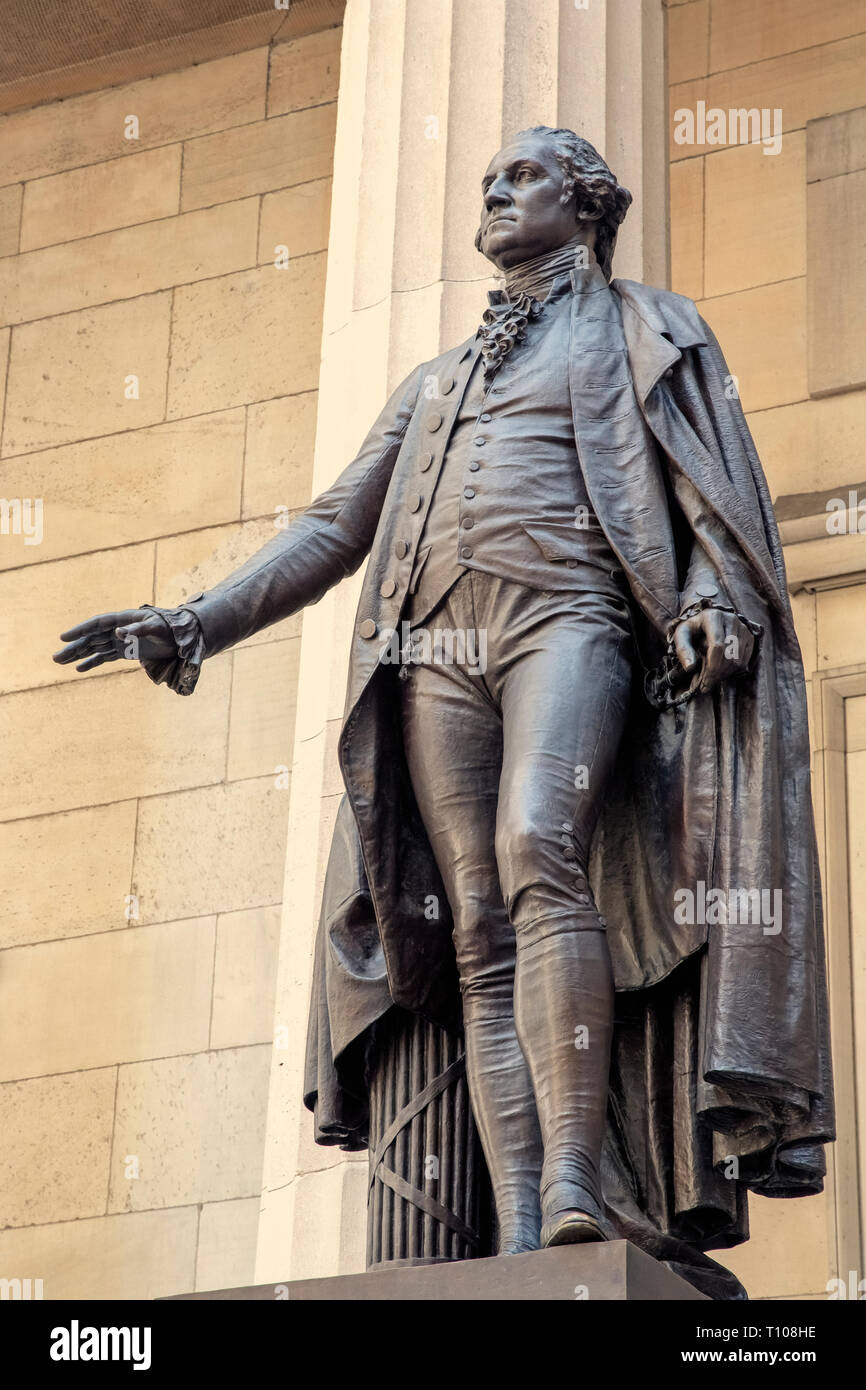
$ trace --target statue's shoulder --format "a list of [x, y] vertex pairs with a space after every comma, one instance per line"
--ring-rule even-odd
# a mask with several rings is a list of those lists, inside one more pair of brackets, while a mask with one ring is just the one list
[[672, 291], [628, 280], [614, 279], [610, 285], [623, 302], [655, 331], [664, 335], [681, 348], [707, 344], [707, 328], [693, 300]]
[[427, 363], [427, 370], [434, 372], [447, 368], [453, 372], [462, 362], [469, 358], [476, 344], [477, 333], [473, 333], [471, 337], [456, 345], [445, 350]]

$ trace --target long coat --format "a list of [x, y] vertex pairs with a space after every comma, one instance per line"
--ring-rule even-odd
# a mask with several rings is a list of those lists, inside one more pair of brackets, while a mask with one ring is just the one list
[[[822, 1190], [823, 1143], [833, 1138], [833, 1109], [820, 892], [810, 791], [809, 745], [803, 668], [787, 593], [781, 545], [765, 480], [730, 374], [715, 338], [690, 299], [627, 281], [614, 281], [637, 405], [646, 424], [646, 447], [625, 476], [615, 453], [581, 437], [579, 403], [571, 392], [581, 464], [594, 510], [629, 580], [638, 617], [638, 649], [647, 671], [663, 658], [669, 622], [701, 591], [699, 580], [714, 573], [735, 609], [763, 628], [751, 671], [676, 709], [659, 711], [637, 690], [627, 732], [594, 840], [590, 873], [599, 909], [606, 916], [619, 1002], [611, 1085], [618, 1131], [609, 1145], [630, 1190], [612, 1205], [704, 1249], [736, 1243], [747, 1235], [745, 1189], [783, 1197]], [[451, 1027], [459, 1009], [448, 903], [413, 796], [399, 730], [396, 666], [384, 659], [387, 632], [397, 628], [426, 511], [462, 396], [481, 346], [476, 337], [420, 366], [397, 388], [349, 468], [298, 519], [231, 577], [194, 601], [210, 654], [314, 601], [370, 554], [357, 615], [339, 757], [348, 797], [336, 830], [323, 907], [324, 928], [311, 1021], [307, 1091], [323, 1141], [358, 1146], [364, 1139], [363, 1094], [353, 1045], [391, 1002]], [[698, 902], [714, 888], [765, 891], [782, 904], [781, 929], [676, 911], [674, 893], [687, 888]], [[424, 912], [432, 894], [442, 904], [437, 921]], [[406, 556], [395, 559], [398, 539], [410, 540]], [[609, 1189], [622, 1185], [609, 1163]]]

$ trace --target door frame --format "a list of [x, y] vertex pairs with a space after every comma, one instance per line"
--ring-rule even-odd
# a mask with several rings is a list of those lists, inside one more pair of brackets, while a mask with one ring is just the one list
[[836, 1108], [839, 1125], [837, 1142], [828, 1148], [827, 1196], [830, 1253], [836, 1267], [829, 1274], [847, 1281], [852, 1269], [860, 1280], [864, 1266], [864, 1220], [859, 1157], [860, 1142], [866, 1142], [860, 1128], [866, 1117], [857, 1116], [857, 1065], [854, 1011], [852, 932], [850, 912], [850, 863], [845, 700], [866, 694], [866, 663], [815, 671], [811, 677], [813, 740], [813, 796], [825, 915], [825, 939]]

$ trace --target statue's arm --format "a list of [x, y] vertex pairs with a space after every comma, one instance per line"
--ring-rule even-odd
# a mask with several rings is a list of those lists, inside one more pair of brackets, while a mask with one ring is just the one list
[[[680, 613], [703, 600], [711, 600], [721, 606], [729, 605], [730, 601], [729, 594], [717, 569], [704, 547], [698, 535], [695, 536], [687, 572], [684, 579], [680, 599]], [[724, 531], [717, 519], [705, 508], [700, 507], [700, 528], [708, 537], [712, 534], [720, 546], [726, 543]], [[683, 487], [674, 488], [680, 494], [680, 501]], [[695, 526], [693, 509], [691, 525]]]
[[[761, 629], [755, 620], [759, 609], [754, 579], [744, 558], [721, 519], [686, 475], [676, 468], [669, 471], [669, 482], [692, 535], [692, 546], [680, 595], [679, 612], [667, 632], [686, 671], [696, 670], [701, 648], [705, 653], [703, 685], [708, 690], [716, 681], [749, 668]], [[727, 464], [728, 453], [744, 448], [743, 430], [750, 444], [751, 467], [763, 475], [737, 398], [729, 393], [737, 387], [718, 342], [709, 326], [699, 318], [707, 344], [689, 355], [688, 369], [679, 375], [675, 370], [670, 383], [675, 403], [705, 448]], [[730, 430], [731, 412], [743, 419], [742, 430]]]
[[97, 615], [61, 634], [66, 646], [53, 657], [60, 664], [74, 664], [81, 672], [120, 658], [138, 659], [151, 679], [185, 695], [193, 692], [203, 660], [319, 600], [327, 590], [357, 569], [370, 550], [395, 463], [421, 388], [426, 367], [423, 363], [401, 382], [374, 423], [354, 460], [328, 490], [315, 499], [286, 530], [281, 530], [247, 562], [208, 591], [172, 610], [149, 606]]
[[[675, 404], [706, 449], [724, 458], [732, 451], [741, 450], [748, 442], [753, 468], [764, 478], [738, 398], [736, 379], [729, 368], [717, 339], [710, 326], [695, 312], [707, 345], [689, 354], [688, 370], [680, 376], [675, 369], [671, 384]], [[688, 522], [693, 538], [692, 549], [680, 596], [680, 612], [703, 600], [710, 600], [720, 606], [729, 606], [735, 591], [742, 594], [755, 587], [723, 521], [679, 470], [675, 469], [668, 474], [678, 504]], [[731, 430], [731, 416], [736, 419], [739, 429]], [[759, 506], [759, 499], [755, 496], [754, 505]]]
[[209, 657], [319, 600], [328, 590], [359, 567], [370, 550], [398, 453], [419, 395], [424, 373], [424, 366], [416, 368], [395, 390], [365, 439], [357, 455], [329, 489], [314, 500], [288, 528], [279, 532], [242, 566], [200, 596], [180, 606], [195, 615], [203, 635], [205, 656]]

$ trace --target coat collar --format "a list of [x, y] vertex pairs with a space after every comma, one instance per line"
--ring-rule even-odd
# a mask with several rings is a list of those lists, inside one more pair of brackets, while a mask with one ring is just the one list
[[[573, 270], [563, 272], [553, 278], [549, 285], [548, 291], [541, 303], [545, 305], [552, 304], [569, 292], [577, 291], [580, 286], [577, 272]], [[488, 307], [507, 306], [512, 302], [505, 288], [496, 288], [488, 292]]]
[[689, 428], [681, 412], [666, 410], [660, 397], [647, 401], [654, 386], [688, 348], [711, 345], [712, 339], [693, 302], [685, 297], [625, 281], [614, 281], [612, 286], [620, 296], [625, 337], [633, 379], [651, 431], [720, 519], [736, 537], [765, 581], [766, 591], [778, 599], [778, 582], [763, 530], [756, 523], [755, 513], [743, 503], [739, 490], [731, 484], [725, 469], [719, 467], [696, 431]]
[[619, 297], [623, 311], [623, 325], [634, 384], [641, 402], [645, 402], [650, 392], [667, 370], [680, 360], [684, 349], [707, 344], [707, 339], [695, 306], [684, 297], [626, 280], [613, 280], [610, 286]]
[[[610, 287], [619, 297], [623, 311], [623, 325], [634, 384], [640, 400], [644, 402], [652, 389], [668, 369], [681, 358], [684, 349], [707, 344], [707, 337], [696, 308], [690, 300], [671, 292], [657, 289], [626, 280], [614, 279]], [[475, 359], [480, 351], [480, 338], [478, 331], [455, 350], [458, 366], [470, 358]]]

